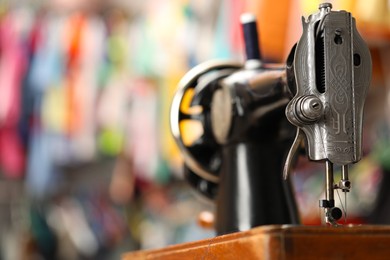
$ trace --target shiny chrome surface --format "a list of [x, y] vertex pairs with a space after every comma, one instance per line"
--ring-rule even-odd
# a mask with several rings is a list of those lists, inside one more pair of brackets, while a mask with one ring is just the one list
[[[302, 141], [302, 134], [306, 140], [306, 151], [309, 158], [314, 161], [325, 161], [325, 199], [320, 201], [320, 207], [324, 208], [325, 214], [325, 220], [328, 224], [337, 225], [337, 221], [342, 215], [341, 210], [334, 205], [334, 189], [340, 189], [345, 193], [349, 191], [351, 186], [348, 176], [348, 165], [359, 161], [362, 156], [362, 128], [364, 103], [371, 79], [372, 64], [369, 49], [357, 31], [355, 21], [351, 14], [345, 11], [332, 11], [331, 3], [324, 3], [319, 5], [319, 12], [310, 16], [306, 19], [302, 18], [303, 33], [299, 41], [289, 57], [287, 70], [290, 89], [295, 95], [286, 108], [286, 116], [290, 122], [298, 128], [296, 140], [289, 152], [284, 169], [284, 177], [288, 176], [291, 166], [292, 159]], [[342, 170], [342, 176], [339, 184], [334, 184], [333, 164], [341, 166]]]

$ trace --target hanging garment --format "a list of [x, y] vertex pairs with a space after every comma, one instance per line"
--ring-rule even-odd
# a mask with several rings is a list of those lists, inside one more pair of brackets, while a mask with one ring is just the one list
[[106, 59], [102, 66], [105, 78], [101, 79], [104, 84], [101, 90], [97, 103], [96, 115], [97, 119], [97, 126], [99, 130], [98, 137], [99, 150], [104, 154], [117, 156], [123, 149], [124, 145], [124, 139], [126, 116], [128, 108], [129, 69], [128, 65], [129, 61], [129, 57], [128, 26], [127, 22], [121, 14], [121, 12], [112, 11], [111, 16], [110, 23], [107, 30], [109, 34], [106, 39], [105, 44], [105, 49]]
[[[55, 120], [50, 121], [50, 129], [48, 126], [48, 121], [43, 121], [42, 106], [47, 100], [47, 94], [50, 86], [58, 86], [63, 74], [64, 63], [61, 58], [60, 41], [58, 34], [61, 34], [63, 26], [63, 20], [47, 16], [41, 30], [41, 38], [36, 47], [36, 51], [33, 59], [31, 63], [31, 69], [27, 79], [27, 83], [30, 87], [34, 99], [33, 116], [33, 121], [31, 125], [31, 130], [28, 152], [29, 155], [27, 165], [26, 187], [31, 197], [41, 199], [48, 196], [58, 189], [59, 181], [61, 177], [60, 171], [56, 166], [55, 161], [56, 147], [58, 147], [56, 142], [58, 133], [65, 133], [65, 117], [60, 102], [51, 107], [51, 113], [56, 113]], [[57, 95], [61, 90], [57, 89]]]
[[18, 125], [21, 105], [20, 101], [21, 93], [21, 87], [24, 74], [26, 70], [27, 60], [24, 50], [22, 34], [25, 25], [18, 23], [18, 12], [8, 12], [2, 19], [0, 23], [0, 46], [1, 51], [0, 64], [0, 88], [1, 92], [0, 99], [0, 165], [6, 175], [13, 178], [19, 178], [23, 176], [25, 164], [25, 151], [18, 130]]

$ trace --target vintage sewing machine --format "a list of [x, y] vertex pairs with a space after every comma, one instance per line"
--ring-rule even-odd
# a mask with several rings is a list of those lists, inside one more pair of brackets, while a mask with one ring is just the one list
[[[359, 161], [361, 157], [363, 109], [366, 95], [371, 79], [371, 60], [368, 48], [357, 31], [354, 18], [347, 11], [331, 11], [331, 3], [320, 4], [319, 12], [302, 21], [303, 33], [299, 41], [292, 49], [286, 65], [277, 66], [263, 63], [259, 49], [255, 17], [248, 14], [242, 16], [247, 59], [244, 65], [227, 62], [207, 62], [196, 67], [184, 77], [174, 98], [171, 113], [172, 131], [185, 159], [187, 179], [202, 193], [216, 199], [216, 230], [220, 234], [246, 230], [256, 226], [272, 224], [298, 224], [299, 220], [289, 177], [295, 156], [304, 145], [306, 153], [310, 160], [319, 161], [325, 164], [326, 185], [325, 196], [319, 203], [324, 210], [325, 222], [335, 226], [343, 213], [340, 208], [335, 207], [334, 189], [349, 192], [351, 185], [348, 176], [348, 166]], [[199, 120], [203, 127], [203, 134], [191, 144], [185, 143], [180, 126], [189, 120]], [[342, 170], [341, 180], [335, 183], [333, 173], [333, 164], [339, 165]]]
[[[362, 156], [362, 128], [364, 103], [371, 79], [371, 59], [369, 49], [357, 31], [354, 18], [347, 11], [332, 11], [332, 4], [322, 3], [318, 12], [302, 19], [303, 33], [300, 39], [292, 49], [286, 63], [281, 65], [266, 64], [262, 60], [259, 48], [255, 17], [248, 14], [242, 16], [247, 60], [243, 63], [211, 61], [198, 65], [184, 76], [174, 97], [171, 110], [171, 126], [173, 134], [184, 157], [187, 181], [199, 192], [216, 202], [215, 230], [220, 235], [241, 231], [245, 232], [223, 236], [215, 241], [214, 253], [224, 257], [241, 256], [244, 247], [255, 254], [250, 256], [284, 259], [290, 257], [310, 257], [320, 254], [332, 257], [331, 251], [337, 251], [333, 256], [353, 256], [362, 245], [370, 250], [367, 254], [376, 255], [383, 253], [390, 239], [390, 229], [386, 227], [342, 227], [338, 222], [344, 212], [335, 205], [334, 192], [336, 188], [346, 193], [352, 188], [348, 175], [348, 166], [358, 162]], [[295, 156], [303, 149], [310, 160], [324, 163], [325, 181], [325, 197], [319, 200], [319, 207], [323, 209], [323, 220], [327, 227], [306, 228], [301, 225], [292, 187], [289, 179]], [[202, 132], [194, 138], [186, 137], [185, 124], [194, 121], [201, 125]], [[183, 256], [194, 248], [209, 250], [211, 241], [191, 245], [184, 250], [179, 246], [176, 253]], [[225, 244], [232, 246], [239, 244], [237, 254], [231, 251], [226, 254], [217, 245]], [[333, 170], [334, 164], [341, 168], [341, 179], [335, 181]], [[160, 256], [166, 251], [158, 251], [155, 256]], [[262, 247], [257, 251], [252, 247]]]

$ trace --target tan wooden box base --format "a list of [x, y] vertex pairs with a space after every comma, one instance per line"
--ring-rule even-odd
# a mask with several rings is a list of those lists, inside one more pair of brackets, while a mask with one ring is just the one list
[[236, 259], [242, 260], [251, 259], [366, 259], [372, 260], [375, 259], [390, 259], [390, 226], [373, 226], [369, 225], [355, 226], [330, 227], [326, 226], [290, 226], [286, 225], [280, 226], [262, 226], [248, 231], [235, 233], [204, 240], [171, 246], [161, 249], [132, 252], [123, 255], [123, 260], [142, 259]]

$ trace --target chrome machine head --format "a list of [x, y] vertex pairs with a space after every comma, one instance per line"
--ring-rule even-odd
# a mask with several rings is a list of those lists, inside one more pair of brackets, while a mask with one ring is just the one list
[[[309, 160], [324, 161], [326, 165], [326, 180], [325, 199], [320, 201], [320, 207], [325, 208], [325, 221], [330, 224], [337, 225], [337, 221], [342, 215], [341, 210], [334, 205], [334, 189], [339, 188], [345, 192], [349, 191], [351, 184], [348, 178], [348, 165], [358, 162], [362, 156], [362, 128], [364, 103], [371, 78], [371, 59], [369, 49], [359, 34], [356, 28], [355, 20], [349, 12], [343, 11], [332, 11], [331, 3], [324, 3], [319, 6], [319, 12], [311, 15], [306, 19], [302, 18], [303, 34], [291, 53], [287, 65], [287, 71], [290, 91], [295, 95], [286, 108], [286, 115], [288, 120], [298, 128], [295, 142], [290, 151], [284, 170], [284, 177], [288, 175], [291, 165], [292, 158], [302, 140], [307, 141], [305, 146]], [[333, 175], [333, 164], [341, 166], [342, 172], [341, 182], [334, 184]]]

